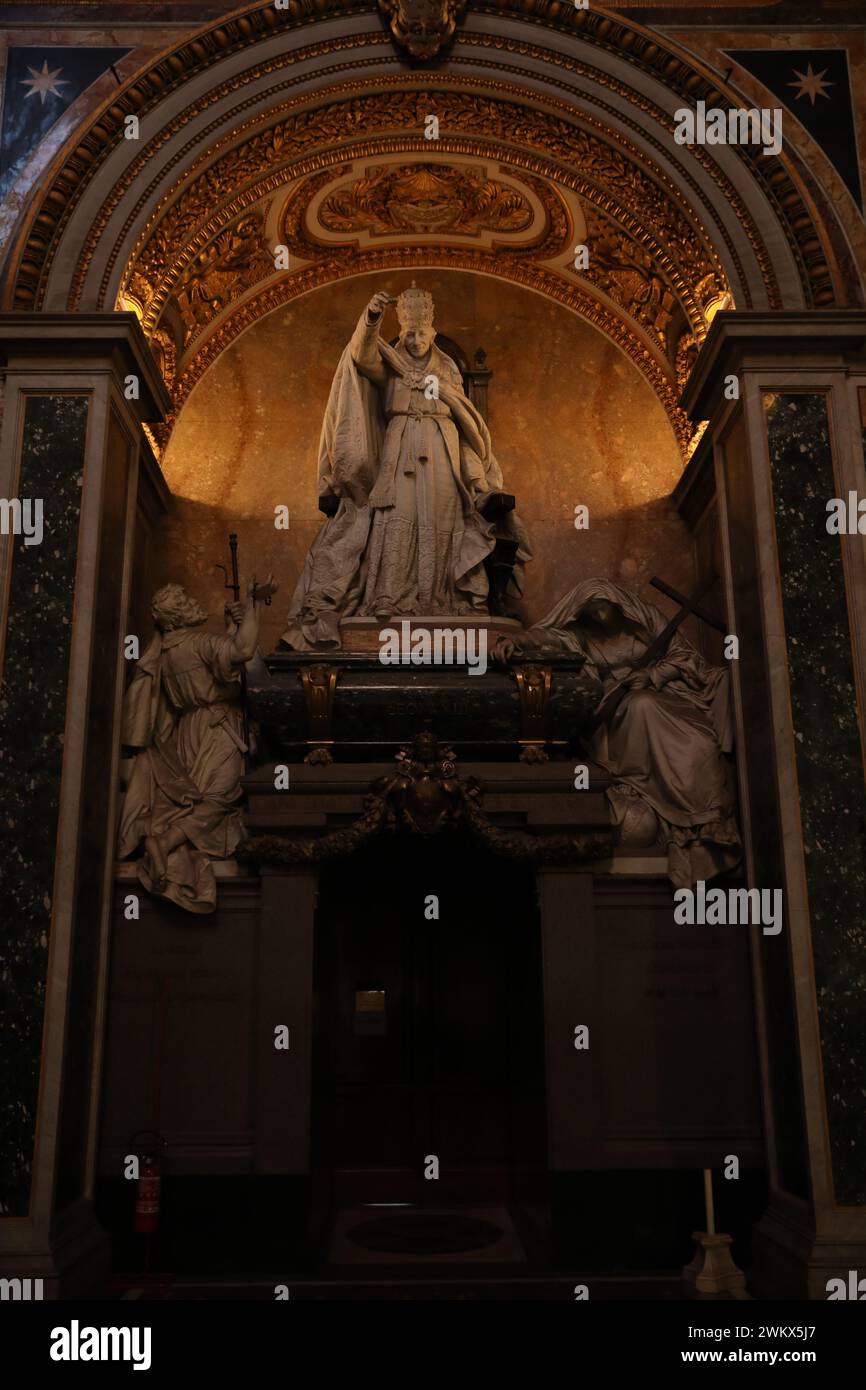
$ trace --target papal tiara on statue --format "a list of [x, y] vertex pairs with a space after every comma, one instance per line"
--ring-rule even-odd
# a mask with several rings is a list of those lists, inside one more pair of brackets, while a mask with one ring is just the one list
[[433, 326], [434, 306], [432, 297], [428, 292], [416, 287], [413, 280], [412, 287], [402, 292], [397, 299], [396, 309], [400, 326], [404, 331], [410, 328], [421, 329], [429, 329]]

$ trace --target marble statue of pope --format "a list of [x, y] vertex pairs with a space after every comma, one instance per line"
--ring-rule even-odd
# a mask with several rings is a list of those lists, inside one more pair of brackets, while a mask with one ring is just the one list
[[[324, 523], [311, 547], [292, 601], [283, 644], [297, 650], [340, 647], [339, 623], [344, 617], [369, 616], [384, 621], [395, 616], [488, 614], [488, 581], [484, 561], [495, 545], [494, 526], [482, 514], [487, 497], [504, 486], [485, 421], [463, 390], [461, 375], [454, 361], [436, 346], [431, 295], [413, 286], [397, 298], [382, 290], [372, 296], [337, 367], [322, 427], [319, 456], [319, 495], [339, 499], [335, 513]], [[519, 542], [513, 587], [520, 593], [522, 566], [531, 554], [523, 528], [512, 511], [505, 522]], [[379, 333], [388, 305], [396, 303], [401, 332], [396, 345], [391, 347]]]

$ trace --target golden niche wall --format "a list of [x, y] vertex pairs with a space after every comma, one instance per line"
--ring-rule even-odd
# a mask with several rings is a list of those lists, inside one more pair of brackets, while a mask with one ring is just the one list
[[[688, 584], [692, 571], [691, 539], [667, 498], [682, 471], [682, 459], [664, 409], [640, 373], [610, 341], [567, 309], [530, 291], [487, 277], [461, 272], [421, 270], [343, 280], [297, 300], [256, 323], [227, 349], [199, 382], [183, 408], [166, 453], [163, 470], [175, 497], [174, 514], [162, 528], [155, 568], [159, 583], [174, 579], [186, 584], [218, 619], [222, 600], [216, 562], [226, 563], [228, 531], [238, 531], [243, 582], [254, 569], [260, 579], [271, 569], [283, 588], [263, 619], [263, 650], [270, 650], [278, 640], [288, 602], [320, 518], [316, 485], [319, 432], [334, 368], [358, 318], [376, 288], [397, 293], [415, 280], [435, 296], [437, 330], [459, 343], [470, 358], [483, 347], [491, 372], [488, 413], [495, 451], [533, 542], [535, 558], [528, 568], [523, 613], [527, 623], [539, 619], [565, 590], [583, 578], [601, 574], [644, 590], [655, 572], [676, 584]], [[287, 505], [291, 520], [288, 532], [274, 528], [274, 508]], [[575, 506], [589, 507], [589, 530], [574, 529]], [[397, 334], [395, 315], [384, 326], [389, 338]]]

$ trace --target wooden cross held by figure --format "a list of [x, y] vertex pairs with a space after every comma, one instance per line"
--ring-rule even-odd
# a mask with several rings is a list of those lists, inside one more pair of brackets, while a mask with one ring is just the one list
[[[651, 643], [633, 669], [641, 669], [647, 667], [664, 654], [673, 635], [687, 617], [694, 615], [724, 635], [726, 631], [724, 624], [699, 606], [700, 601], [716, 582], [716, 574], [710, 574], [698, 587], [690, 599], [657, 578], [651, 579], [650, 584], [681, 605], [680, 609]], [[628, 686], [622, 685], [613, 691], [609, 699], [603, 701], [596, 715], [595, 725], [608, 722], [629, 691]]]
[[[238, 538], [236, 533], [230, 533], [229, 540], [231, 571], [231, 581], [229, 581], [227, 569], [224, 565], [218, 564], [214, 567], [221, 569], [225, 577], [224, 587], [232, 591], [235, 603], [240, 602], [240, 587], [238, 561]], [[240, 674], [243, 726], [243, 740], [249, 754], [249, 725], [246, 670], [242, 666]], [[255, 602], [260, 586], [262, 600], [268, 607], [271, 603], [270, 586], [253, 585], [253, 598]]]

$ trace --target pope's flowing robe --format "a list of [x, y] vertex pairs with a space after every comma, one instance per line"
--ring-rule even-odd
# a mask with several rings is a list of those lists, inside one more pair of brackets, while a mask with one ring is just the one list
[[[216, 886], [211, 860], [229, 858], [242, 836], [240, 802], [244, 746], [239, 674], [230, 637], [212, 635], [190, 626], [156, 635], [138, 662], [124, 701], [122, 742], [132, 750], [121, 809], [118, 854], [122, 859], [136, 852], [147, 835], [158, 839], [174, 826], [183, 830], [187, 842], [169, 853], [165, 895], [190, 912], [205, 913], [215, 910]], [[150, 892], [156, 891], [147, 855], [136, 862], [139, 879]]]
[[[667, 846], [669, 876], [675, 887], [689, 887], [736, 867], [742, 857], [731, 771], [725, 756], [733, 750], [733, 733], [728, 670], [711, 666], [679, 630], [672, 635], [664, 654], [648, 666], [651, 683], [646, 689], [628, 691], [609, 722], [600, 722], [590, 737], [587, 752], [611, 774], [612, 782], [607, 794], [615, 821], [625, 837], [642, 826], [641, 806], [649, 806], [657, 817], [660, 841]], [[571, 590], [541, 622], [529, 630], [529, 643], [538, 650], [580, 652], [587, 658], [586, 673], [597, 680], [600, 703], [636, 668], [646, 650], [668, 623], [661, 611], [628, 590], [604, 580], [588, 580]], [[605, 636], [578, 621], [584, 606], [593, 599], [604, 599], [618, 606], [628, 621], [625, 632]]]
[[[464, 394], [457, 364], [434, 345], [425, 359], [419, 361], [401, 347], [393, 348], [379, 338], [378, 323], [369, 324], [363, 315], [336, 371], [323, 423], [319, 456], [319, 494], [339, 497], [337, 513], [323, 524], [310, 549], [291, 604], [284, 642], [294, 649], [340, 646], [339, 621], [348, 616], [487, 613], [488, 584], [484, 561], [495, 545], [494, 525], [483, 518], [478, 506], [489, 493], [502, 489], [502, 476], [484, 419]], [[519, 543], [513, 588], [520, 593], [522, 566], [531, 554], [523, 528], [512, 511], [504, 522]]]

